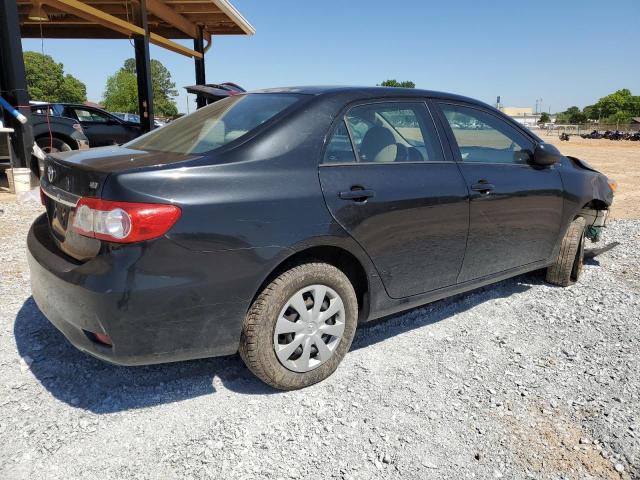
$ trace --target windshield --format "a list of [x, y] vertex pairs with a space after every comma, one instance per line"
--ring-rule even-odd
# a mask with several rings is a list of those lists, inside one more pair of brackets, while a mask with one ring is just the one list
[[163, 151], [187, 154], [195, 154], [207, 152], [215, 149], [243, 136], [256, 128], [302, 98], [299, 94], [245, 94], [228, 97], [172, 122], [162, 128], [155, 130], [128, 143], [124, 146], [137, 149]]

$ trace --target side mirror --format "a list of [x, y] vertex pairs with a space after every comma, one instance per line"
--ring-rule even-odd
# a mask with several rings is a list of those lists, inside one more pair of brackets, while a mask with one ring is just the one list
[[549, 166], [554, 164], [558, 162], [562, 157], [562, 155], [558, 149], [554, 145], [546, 143], [541, 143], [536, 146], [532, 159], [532, 163], [535, 165], [544, 166]]

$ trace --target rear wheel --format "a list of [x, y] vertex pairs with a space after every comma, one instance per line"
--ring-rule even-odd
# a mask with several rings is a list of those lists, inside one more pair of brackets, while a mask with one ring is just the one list
[[273, 387], [284, 390], [299, 389], [322, 381], [333, 373], [350, 348], [357, 324], [357, 298], [352, 285], [344, 273], [332, 265], [321, 263], [307, 263], [291, 268], [274, 279], [259, 295], [251, 306], [244, 323], [239, 350], [244, 363], [257, 377]]
[[63, 152], [73, 150], [67, 143], [60, 139], [56, 137], [52, 137], [44, 136], [46, 137], [41, 137], [36, 140], [37, 145], [47, 154], [52, 153]]
[[584, 260], [585, 224], [584, 218], [578, 216], [570, 225], [563, 239], [558, 257], [555, 263], [547, 268], [546, 279], [547, 282], [560, 286], [569, 286], [576, 282], [581, 274]]

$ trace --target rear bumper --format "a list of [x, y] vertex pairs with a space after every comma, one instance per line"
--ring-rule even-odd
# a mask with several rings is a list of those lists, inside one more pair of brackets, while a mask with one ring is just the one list
[[[216, 279], [208, 258], [185, 249], [164, 238], [145, 244], [112, 249], [82, 264], [64, 256], [50, 240], [46, 216], [42, 215], [35, 221], [28, 235], [28, 260], [31, 273], [32, 294], [40, 310], [67, 338], [77, 348], [108, 362], [124, 365], [141, 365], [231, 354], [237, 352], [242, 322], [250, 300], [236, 299], [223, 285], [229, 281]], [[85, 332], [108, 334], [113, 344], [111, 348], [95, 342]]]

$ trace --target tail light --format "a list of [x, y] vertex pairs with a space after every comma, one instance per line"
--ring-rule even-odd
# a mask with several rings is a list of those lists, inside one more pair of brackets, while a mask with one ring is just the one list
[[182, 214], [180, 208], [174, 205], [138, 203], [111, 201], [84, 197], [77, 204], [72, 228], [81, 235], [117, 243], [129, 243], [147, 240], [162, 236], [172, 227]]

